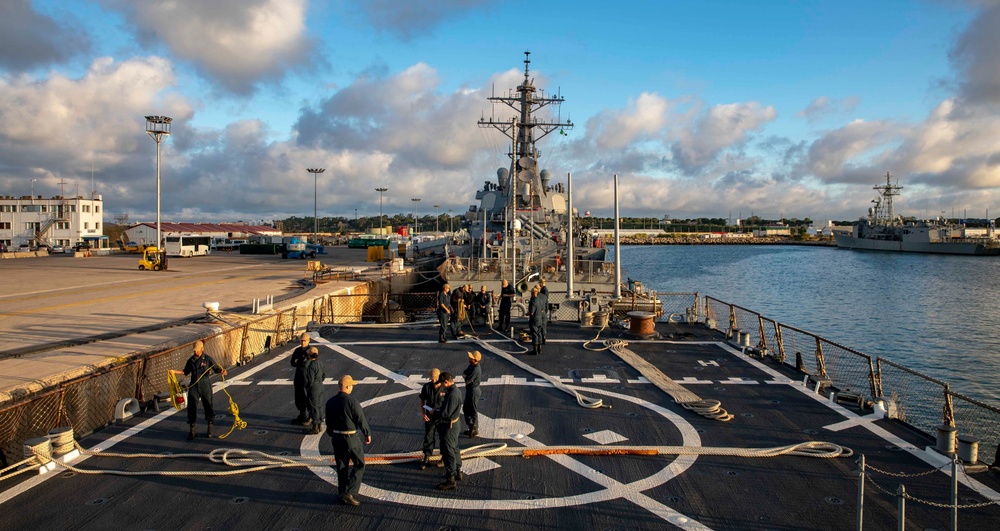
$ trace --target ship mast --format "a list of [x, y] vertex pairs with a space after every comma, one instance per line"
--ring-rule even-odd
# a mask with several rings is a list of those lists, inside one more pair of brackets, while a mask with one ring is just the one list
[[873, 187], [879, 194], [879, 198], [873, 201], [877, 204], [874, 209], [873, 220], [873, 225], [884, 225], [886, 226], [898, 224], [895, 217], [893, 206], [893, 196], [898, 196], [900, 191], [903, 187], [891, 184], [891, 174], [886, 172], [886, 185], [877, 185]]

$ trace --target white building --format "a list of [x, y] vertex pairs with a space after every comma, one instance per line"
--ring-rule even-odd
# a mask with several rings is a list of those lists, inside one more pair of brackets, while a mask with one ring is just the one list
[[7, 196], [0, 197], [0, 242], [9, 249], [16, 250], [19, 245], [40, 246], [50, 246], [61, 245], [65, 247], [75, 246], [89, 240], [93, 247], [107, 247], [107, 240], [103, 236], [103, 203], [101, 194], [90, 199], [80, 196], [72, 198], [58, 197], [49, 198], [25, 196], [18, 198]]
[[[211, 237], [215, 240], [245, 240], [260, 236], [281, 236], [282, 232], [272, 227], [237, 223], [183, 223], [161, 222], [160, 226], [161, 236], [164, 237], [168, 234], [182, 234]], [[141, 245], [152, 245], [156, 239], [156, 222], [143, 222], [126, 229], [124, 237], [131, 242], [135, 242]]]

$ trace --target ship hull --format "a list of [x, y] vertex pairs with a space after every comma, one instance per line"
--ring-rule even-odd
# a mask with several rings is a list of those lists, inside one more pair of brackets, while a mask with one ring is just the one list
[[848, 235], [835, 235], [836, 245], [841, 248], [860, 250], [925, 253], [937, 254], [974, 255], [1000, 255], [1000, 247], [986, 245], [982, 243], [972, 242], [914, 242], [861, 238]]

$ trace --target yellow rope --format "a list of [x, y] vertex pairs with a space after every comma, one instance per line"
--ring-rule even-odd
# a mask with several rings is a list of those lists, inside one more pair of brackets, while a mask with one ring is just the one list
[[[233, 416], [234, 421], [232, 426], [227, 433], [218, 437], [220, 439], [224, 439], [237, 429], [241, 430], [247, 427], [247, 423], [239, 417], [239, 407], [225, 387], [222, 387], [222, 391], [227, 395], [229, 402], [228, 411]], [[179, 383], [175, 375], [168, 370], [167, 374], [167, 378], [170, 394], [170, 401], [175, 409], [180, 410], [184, 400], [181, 395], [185, 389]], [[188, 388], [198, 383], [206, 374], [210, 373], [211, 368], [201, 374], [199, 378], [191, 383]], [[221, 375], [222, 381], [225, 384], [225, 376]], [[197, 407], [197, 403], [193, 405], [189, 404], [188, 407]], [[217, 367], [222, 368], [217, 364], [212, 367]]]

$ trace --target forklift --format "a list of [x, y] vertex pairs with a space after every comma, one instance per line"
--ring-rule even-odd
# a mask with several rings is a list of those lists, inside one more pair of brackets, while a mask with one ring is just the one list
[[149, 270], [158, 271], [167, 269], [167, 258], [165, 252], [159, 250], [158, 247], [150, 246], [143, 249], [142, 253], [142, 257], [139, 261], [138, 266], [138, 270]]

